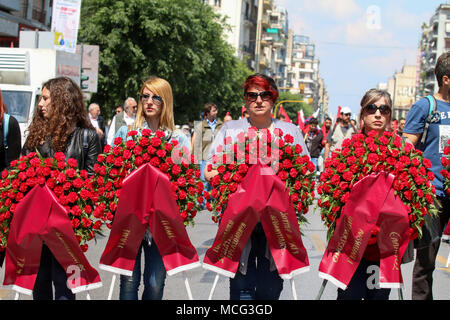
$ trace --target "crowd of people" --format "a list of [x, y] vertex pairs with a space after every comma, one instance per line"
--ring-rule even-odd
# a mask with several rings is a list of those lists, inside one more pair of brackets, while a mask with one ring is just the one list
[[[374, 130], [379, 133], [392, 130], [392, 100], [386, 91], [371, 89], [364, 94], [361, 101], [358, 120], [352, 123], [350, 107], [343, 107], [336, 122], [327, 116], [320, 125], [318, 119], [311, 118], [302, 129], [296, 125], [273, 117], [272, 113], [274, 105], [278, 98], [278, 89], [273, 79], [263, 74], [254, 74], [245, 80], [243, 94], [245, 112], [239, 120], [233, 120], [228, 112], [222, 121], [218, 116], [219, 108], [215, 102], [204, 103], [201, 122], [175, 126], [172, 87], [165, 79], [152, 76], [145, 81], [136, 100], [129, 96], [123, 104], [116, 107], [114, 117], [108, 123], [100, 114], [100, 105], [91, 102], [86, 111], [80, 87], [70, 79], [65, 77], [52, 79], [43, 84], [42, 94], [27, 133], [27, 137], [22, 149], [20, 130], [17, 120], [7, 114], [7, 108], [0, 96], [0, 118], [2, 125], [0, 132], [4, 142], [0, 151], [1, 168], [7, 168], [12, 160], [36, 150], [44, 157], [53, 157], [56, 152], [64, 152], [67, 158], [76, 158], [80, 167], [92, 175], [94, 163], [105, 145], [113, 145], [116, 137], [127, 138], [128, 131], [135, 130], [139, 133], [144, 129], [163, 130], [167, 141], [177, 140], [179, 144], [191, 150], [199, 161], [201, 172], [201, 179], [205, 182], [206, 190], [210, 190], [209, 182], [219, 172], [207, 169], [218, 146], [225, 144], [225, 136], [231, 133], [235, 135], [254, 127], [258, 130], [266, 129], [272, 132], [277, 128], [292, 136], [295, 144], [302, 146], [303, 154], [309, 155], [319, 175], [323, 167], [323, 162], [336, 150], [340, 149], [343, 141], [356, 133], [367, 135], [369, 131]], [[443, 229], [449, 219], [449, 199], [443, 188], [443, 178], [441, 174], [442, 136], [441, 127], [450, 125], [450, 117], [442, 117], [437, 121], [427, 124], [428, 102], [422, 98], [413, 105], [406, 119], [399, 119], [395, 132], [424, 152], [425, 157], [431, 160], [436, 178], [433, 183], [436, 189], [439, 216], [424, 227], [424, 236], [414, 244], [417, 251], [413, 277], [413, 299], [432, 299], [433, 271]], [[230, 299], [279, 299], [284, 284], [274, 265], [262, 226], [258, 223], [252, 233], [242, 255], [236, 276], [229, 281]], [[138, 299], [138, 290], [142, 277], [144, 286], [143, 299], [162, 299], [166, 274], [160, 253], [152, 240], [152, 234], [147, 230], [137, 257], [132, 276], [120, 276], [120, 299]], [[67, 275], [45, 244], [42, 252], [41, 263], [33, 294], [33, 299], [75, 299], [75, 295], [66, 287]], [[379, 264], [379, 257], [364, 254], [364, 258], [346, 290], [338, 289], [338, 299], [389, 299], [389, 289], [370, 289], [366, 286], [368, 266]], [[437, 112], [450, 113], [450, 52], [439, 57], [436, 66], [436, 76], [440, 90], [435, 95]], [[425, 139], [421, 140], [424, 128], [429, 125]], [[141, 273], [141, 257], [144, 251], [144, 269]], [[55, 295], [52, 289], [52, 283], [55, 288]]]

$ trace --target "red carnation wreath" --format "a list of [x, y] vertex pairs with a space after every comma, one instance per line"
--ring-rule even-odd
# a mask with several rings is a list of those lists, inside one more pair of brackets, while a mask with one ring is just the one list
[[194, 158], [186, 148], [178, 148], [178, 141], [174, 140], [167, 142], [163, 131], [159, 130], [153, 133], [148, 129], [143, 129], [140, 134], [134, 130], [128, 133], [129, 140], [123, 141], [121, 137], [114, 140], [114, 147], [106, 146], [103, 153], [98, 156], [94, 169], [95, 174], [91, 177], [93, 187], [98, 193], [94, 215], [100, 217], [110, 229], [118, 203], [123, 180], [131, 173], [144, 164], [149, 163], [167, 175], [172, 185], [172, 195], [176, 200], [180, 210], [180, 215], [185, 225], [194, 224], [194, 219], [204, 198], [196, 196], [202, 194], [204, 186], [200, 178], [200, 172]]
[[441, 159], [441, 163], [443, 167], [443, 168], [440, 173], [441, 173], [444, 179], [444, 189], [447, 195], [450, 195], [450, 140], [447, 140], [447, 145], [444, 149], [443, 156]]
[[34, 186], [46, 184], [53, 192], [61, 205], [64, 206], [71, 221], [73, 230], [83, 252], [89, 248], [86, 242], [94, 238], [96, 233], [100, 233], [100, 229], [102, 221], [93, 216], [95, 194], [90, 186], [87, 172], [84, 170], [79, 171], [76, 159], [65, 159], [65, 155], [61, 152], [57, 152], [53, 158], [43, 158], [38, 154], [33, 152], [16, 160], [11, 163], [11, 169], [3, 171], [0, 183], [0, 251], [5, 249], [10, 229], [10, 224], [14, 214], [16, 207], [25, 196]]
[[233, 193], [237, 190], [238, 185], [246, 175], [250, 166], [256, 163], [258, 159], [272, 167], [277, 175], [284, 183], [289, 192], [292, 203], [297, 213], [297, 217], [300, 225], [307, 220], [304, 216], [307, 212], [315, 197], [314, 190], [315, 184], [313, 172], [315, 168], [308, 155], [300, 155], [303, 151], [300, 145], [293, 145], [294, 139], [290, 134], [283, 135], [282, 129], [276, 128], [272, 135], [268, 129], [262, 129], [258, 135], [258, 129], [250, 127], [248, 133], [242, 132], [237, 136], [237, 140], [233, 143], [231, 137], [225, 137], [225, 146], [218, 146], [216, 152], [207, 168], [208, 171], [217, 170], [218, 174], [210, 181], [212, 188], [211, 192], [205, 195], [209, 201], [206, 207], [213, 213], [212, 220], [216, 223], [222, 215], [225, 207]]
[[[317, 190], [321, 197], [317, 202], [321, 210], [321, 216], [328, 230], [328, 239], [332, 236], [343, 207], [347, 201], [354, 184], [370, 174], [384, 171], [395, 176], [393, 184], [395, 191], [407, 208], [409, 217], [411, 240], [421, 236], [421, 229], [426, 215], [434, 216], [437, 211], [433, 203], [435, 196], [435, 189], [431, 182], [434, 178], [434, 174], [427, 169], [431, 168], [431, 162], [423, 156], [423, 152], [414, 148], [411, 144], [403, 141], [399, 136], [387, 131], [379, 135], [375, 131], [371, 131], [368, 135], [356, 134], [350, 139], [343, 140], [341, 149], [335, 150], [325, 162], [325, 169], [320, 178], [320, 183]], [[369, 243], [376, 243], [377, 226], [372, 232], [372, 237]]]

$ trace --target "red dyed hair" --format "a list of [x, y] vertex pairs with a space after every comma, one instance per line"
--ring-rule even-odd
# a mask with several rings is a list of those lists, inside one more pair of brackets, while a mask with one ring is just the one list
[[266, 91], [270, 91], [272, 94], [272, 100], [274, 104], [278, 98], [278, 89], [274, 80], [271, 78], [265, 75], [261, 74], [256, 74], [249, 76], [244, 83], [244, 96], [249, 88], [253, 86], [254, 87], [259, 87]]

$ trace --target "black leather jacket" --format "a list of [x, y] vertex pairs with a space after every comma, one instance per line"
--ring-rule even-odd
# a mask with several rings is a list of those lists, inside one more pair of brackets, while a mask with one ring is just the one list
[[[94, 174], [94, 165], [97, 161], [97, 157], [102, 151], [99, 137], [94, 129], [85, 129], [77, 127], [69, 136], [66, 146], [65, 153], [66, 159], [73, 158], [77, 160], [79, 169], [83, 169], [87, 171], [89, 175]], [[44, 158], [53, 157], [55, 153], [51, 145], [50, 141], [46, 141], [45, 143], [37, 147], [38, 151]], [[83, 138], [84, 130], [87, 130], [87, 138], [88, 146], [86, 154], [83, 158]], [[24, 145], [22, 150], [22, 154], [25, 155], [36, 150], [30, 150]]]

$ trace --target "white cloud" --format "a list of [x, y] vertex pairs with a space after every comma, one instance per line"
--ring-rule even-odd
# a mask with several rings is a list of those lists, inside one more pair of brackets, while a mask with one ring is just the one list
[[363, 11], [361, 7], [353, 0], [317, 0], [313, 1], [309, 0], [304, 0], [306, 1], [302, 1], [302, 6], [307, 12], [312, 13], [320, 13], [325, 15], [336, 20], [346, 20], [354, 17], [360, 15]]

